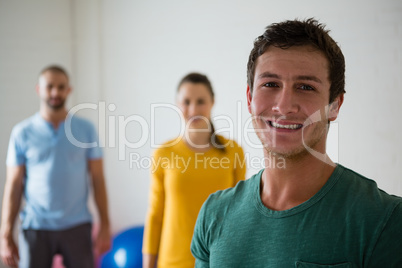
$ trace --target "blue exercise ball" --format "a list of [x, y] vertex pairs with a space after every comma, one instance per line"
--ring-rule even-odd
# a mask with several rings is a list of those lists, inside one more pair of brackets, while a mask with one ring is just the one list
[[109, 252], [102, 256], [100, 263], [101, 263], [101, 268], [142, 268], [142, 245], [144, 228], [145, 227], [141, 226], [130, 228], [120, 233], [115, 236], [112, 242], [112, 248]]

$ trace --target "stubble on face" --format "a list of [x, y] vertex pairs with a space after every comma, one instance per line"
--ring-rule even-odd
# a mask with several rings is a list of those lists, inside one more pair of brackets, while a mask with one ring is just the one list
[[[47, 107], [54, 111], [58, 111], [64, 109], [67, 96], [68, 96], [69, 88], [68, 78], [62, 73], [57, 72], [53, 71], [47, 71], [40, 76], [39, 81], [40, 92], [42, 100], [46, 103]], [[54, 88], [52, 87], [58, 87], [59, 93], [52, 96], [52, 93], [48, 90], [54, 90], [48, 87]]]
[[292, 160], [296, 160], [301, 159], [311, 153], [306, 149], [308, 148], [315, 149], [317, 146], [322, 140], [322, 139], [326, 139], [327, 133], [326, 134], [327, 125], [324, 123], [321, 122], [316, 124], [320, 124], [323, 126], [316, 126], [313, 131], [313, 138], [310, 140], [304, 142], [306, 143], [301, 146], [301, 147], [287, 153], [281, 154], [282, 157], [286, 159]]
[[[249, 90], [249, 110], [253, 117], [253, 125], [266, 153], [274, 157], [282, 157], [286, 159], [300, 159], [311, 153], [311, 149], [320, 152], [325, 151], [325, 144], [328, 128], [328, 118], [324, 115], [329, 95], [330, 83], [327, 76], [328, 62], [323, 54], [311, 47], [293, 47], [285, 50], [273, 47], [268, 50], [257, 60], [253, 98]], [[286, 132], [277, 130], [270, 122], [281, 122], [302, 125], [299, 129]], [[311, 123], [312, 118], [318, 110], [321, 118]]]
[[[61, 98], [49, 98], [46, 102], [47, 106], [51, 109], [55, 111], [57, 111], [63, 108], [64, 108], [66, 100]], [[57, 104], [53, 104], [54, 101], [58, 101]]]
[[[307, 140], [303, 140], [303, 136], [301, 134], [300, 146], [291, 150], [287, 151], [281, 151], [277, 150], [275, 143], [275, 136], [273, 141], [267, 141], [263, 133], [261, 133], [258, 131], [256, 133], [266, 153], [270, 156], [278, 158], [283, 158], [287, 160], [297, 160], [301, 159], [310, 154], [306, 147], [313, 149], [317, 149], [317, 145], [321, 142], [326, 139], [329, 128], [328, 121], [322, 120], [310, 125], [312, 128], [311, 138]], [[261, 120], [259, 116], [253, 116], [252, 122], [253, 122], [254, 129], [258, 129], [258, 125], [257, 120]], [[304, 127], [300, 130], [304, 132]], [[267, 130], [262, 130], [263, 132]]]

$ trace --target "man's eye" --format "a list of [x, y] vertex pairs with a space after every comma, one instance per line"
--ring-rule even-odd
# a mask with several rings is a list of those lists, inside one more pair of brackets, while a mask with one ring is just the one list
[[308, 85], [300, 85], [299, 87], [300, 89], [309, 91], [314, 90], [314, 88]]
[[184, 104], [187, 105], [191, 104], [190, 103], [190, 101], [188, 100], [184, 100]]
[[265, 83], [264, 86], [267, 87], [278, 87], [278, 85], [276, 83], [272, 82], [267, 82], [269, 83]]

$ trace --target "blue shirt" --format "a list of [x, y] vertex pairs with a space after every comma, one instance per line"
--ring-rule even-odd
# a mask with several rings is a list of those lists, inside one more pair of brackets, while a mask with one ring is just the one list
[[[79, 224], [92, 221], [87, 205], [89, 184], [88, 175], [88, 160], [102, 158], [102, 152], [97, 143], [98, 139], [94, 126], [87, 120], [75, 116], [61, 123], [57, 130], [38, 113], [16, 125], [12, 130], [7, 157], [7, 166], [25, 166], [26, 170], [24, 181], [24, 193], [26, 204], [20, 214], [23, 229], [60, 230], [72, 227]], [[82, 145], [77, 147], [78, 141]], [[84, 144], [90, 146], [81, 146]], [[73, 135], [65, 135], [70, 133]]]

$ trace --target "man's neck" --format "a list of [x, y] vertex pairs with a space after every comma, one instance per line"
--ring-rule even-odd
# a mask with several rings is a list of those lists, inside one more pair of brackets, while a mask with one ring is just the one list
[[[281, 159], [285, 160], [284, 165], [280, 167], [269, 165], [264, 171], [262, 175], [260, 196], [262, 201], [265, 206], [273, 210], [286, 210], [296, 206], [306, 201], [316, 194], [325, 184], [331, 175], [335, 168], [335, 164], [331, 164], [323, 162], [310, 154], [308, 154], [298, 159]], [[270, 158], [271, 163], [278, 163], [278, 157], [269, 153], [264, 156]]]
[[41, 106], [40, 110], [40, 114], [42, 117], [44, 119], [50, 123], [51, 123], [54, 129], [58, 129], [60, 123], [64, 121], [68, 113], [66, 109], [64, 107], [60, 109], [56, 110], [46, 107]]

